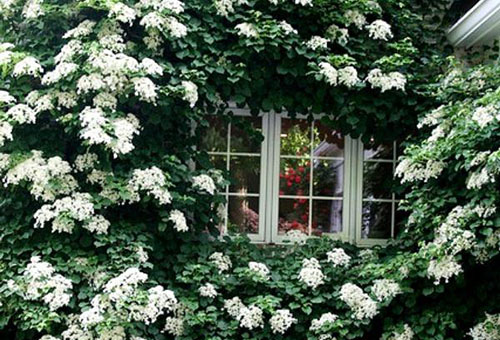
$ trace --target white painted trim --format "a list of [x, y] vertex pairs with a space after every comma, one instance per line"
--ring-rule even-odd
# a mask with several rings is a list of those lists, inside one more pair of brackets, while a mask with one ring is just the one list
[[447, 37], [451, 44], [457, 47], [463, 47], [468, 48], [474, 45], [488, 44], [489, 43], [500, 36], [500, 0], [481, 0], [470, 10], [454, 25], [448, 30]]

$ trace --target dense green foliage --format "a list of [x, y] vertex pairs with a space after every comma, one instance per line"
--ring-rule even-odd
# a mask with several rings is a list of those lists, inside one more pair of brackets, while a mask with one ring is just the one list
[[[179, 339], [293, 338], [324, 339], [368, 339], [396, 337], [409, 325], [418, 339], [459, 339], [486, 311], [495, 313], [497, 282], [495, 273], [498, 247], [495, 215], [460, 217], [477, 237], [477, 242], [454, 253], [447, 241], [425, 245], [455, 205], [497, 204], [495, 183], [470, 191], [464, 188], [471, 161], [478, 151], [495, 150], [497, 121], [480, 131], [468, 117], [475, 107], [497, 100], [498, 71], [495, 67], [480, 69], [481, 87], [461, 76], [448, 77], [437, 98], [431, 97], [429, 87], [442, 68], [444, 55], [442, 22], [446, 1], [381, 1], [319, 0], [304, 6], [290, 2], [271, 4], [266, 1], [230, 2], [235, 8], [224, 17], [211, 1], [188, 1], [183, 11], [162, 10], [162, 17], [186, 24], [187, 34], [177, 25], [177, 37], [171, 28], [155, 31], [143, 27], [142, 20], [118, 20], [111, 10], [115, 3], [100, 1], [30, 1], [26, 3], [2, 2], [0, 7], [3, 42], [0, 53], [2, 97], [0, 115], [2, 137], [0, 162], [5, 188], [0, 191], [0, 282], [0, 334], [7, 339], [38, 339], [47, 333], [58, 337], [69, 328], [81, 330], [81, 335], [62, 334], [62, 339], [166, 339], [174, 336], [161, 330], [174, 323], [159, 314], [150, 319], [132, 314], [148, 302], [152, 292], [145, 290], [157, 284], [173, 291], [179, 303], [167, 315], [183, 321], [184, 331]], [[456, 138], [419, 143], [408, 149], [408, 163], [437, 159], [446, 163], [445, 171], [412, 188], [407, 209], [413, 211], [412, 222], [402, 241], [384, 249], [364, 251], [326, 239], [309, 240], [306, 245], [260, 248], [241, 238], [216, 241], [217, 205], [223, 200], [195, 183], [201, 174], [213, 177], [219, 189], [226, 183], [210, 168], [207, 155], [194, 149], [204, 134], [207, 113], [222, 113], [230, 100], [254, 110], [299, 113], [328, 113], [330, 125], [354, 136], [391, 140], [406, 136], [416, 126], [417, 116], [439, 102], [450, 103], [440, 118], [447, 130], [457, 128]], [[88, 18], [96, 22], [89, 32], [73, 39], [81, 48], [66, 59], [78, 68], [51, 83], [15, 70], [26, 56], [36, 57], [46, 72], [61, 63], [58, 53], [69, 41], [62, 36]], [[346, 11], [359, 10], [370, 22], [380, 18], [390, 24], [394, 38], [388, 42], [371, 39], [365, 29], [350, 25], [347, 43], [332, 34], [327, 49], [307, 48], [310, 37], [331, 35], [331, 24], [346, 28]], [[44, 299], [55, 287], [43, 287], [29, 293], [30, 281], [38, 282], [27, 266], [34, 255], [51, 264], [58, 276], [43, 277], [44, 285], [54, 277], [66, 284], [71, 281], [67, 303], [52, 309]], [[225, 301], [237, 295], [246, 306], [255, 305], [264, 313], [264, 327], [249, 330], [223, 309]], [[149, 279], [140, 281], [122, 306], [112, 299], [109, 282], [132, 267], [149, 274]], [[464, 274], [447, 286], [429, 281], [429, 263], [451, 257], [462, 259]], [[86, 134], [86, 108], [96, 105], [98, 94], [109, 94], [117, 101], [101, 110], [104, 120], [98, 142], [95, 135]], [[364, 81], [373, 68], [405, 75], [405, 91], [388, 90], [384, 92]], [[80, 219], [70, 210], [64, 210], [41, 225], [39, 211], [67, 198], [65, 205], [88, 200], [94, 213]], [[361, 80], [349, 86], [332, 86], [321, 72], [320, 63], [327, 62], [337, 69], [354, 66]], [[363, 301], [373, 308], [369, 317], [353, 317], [356, 310], [341, 298], [341, 289], [350, 282], [364, 289]], [[322, 283], [313, 288], [298, 277], [304, 268], [303, 260], [316, 258], [322, 269]], [[267, 321], [281, 309], [288, 309], [297, 321], [283, 334], [274, 334]], [[106, 317], [83, 330], [82, 317], [97, 295], [108, 304], [99, 312]], [[11, 110], [15, 105], [8, 95], [20, 103], [28, 103], [36, 116], [36, 124]], [[376, 300], [376, 280], [397, 285], [392, 297]], [[333, 267], [328, 252], [344, 247], [351, 260]], [[86, 92], [80, 80], [97, 74], [108, 82]], [[337, 315], [335, 320], [312, 332], [311, 322], [329, 311]], [[221, 251], [233, 265], [222, 272], [210, 257]], [[133, 63], [152, 57], [162, 72], [149, 72]], [[260, 277], [247, 266], [254, 261], [266, 264], [270, 278]], [[199, 287], [211, 282], [219, 293], [213, 297], [200, 296]], [[258, 34], [246, 37], [235, 26], [250, 22]], [[189, 228], [187, 233], [173, 216], [173, 211], [182, 211]], [[61, 93], [77, 93], [71, 105], [61, 105]], [[117, 55], [122, 52], [133, 59], [121, 70]], [[153, 49], [143, 37], [161, 36], [160, 45]], [[111, 58], [96, 67], [100, 52], [111, 50]], [[136, 88], [149, 76], [154, 80], [153, 89]], [[146, 5], [136, 10], [143, 19], [153, 11]], [[80, 167], [82, 155], [97, 155], [95, 159]], [[298, 33], [284, 31], [281, 21], [286, 20]], [[489, 164], [492, 175], [497, 166], [493, 155]], [[478, 266], [468, 252], [486, 263]], [[463, 301], [474, 289], [478, 296]], [[30, 7], [39, 4], [43, 15]], [[189, 165], [192, 160], [199, 166], [195, 171]], [[12, 138], [4, 130], [13, 127]]]

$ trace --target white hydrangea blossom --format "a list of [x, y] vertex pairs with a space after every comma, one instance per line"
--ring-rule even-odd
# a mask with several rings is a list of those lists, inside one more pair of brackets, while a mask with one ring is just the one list
[[14, 77], [19, 77], [25, 75], [29, 75], [34, 77], [38, 77], [43, 72], [43, 68], [38, 60], [34, 57], [28, 56], [20, 61], [15, 65], [12, 73]]
[[354, 86], [360, 82], [357, 71], [354, 67], [350, 66], [348, 66], [338, 70], [338, 80], [339, 84], [344, 85], [350, 88]]
[[427, 269], [427, 276], [434, 279], [434, 284], [439, 286], [441, 279], [444, 279], [446, 283], [454, 276], [459, 275], [463, 271], [461, 265], [455, 260], [453, 256], [448, 255], [438, 259], [431, 260]]
[[215, 252], [209, 256], [209, 260], [219, 269], [219, 273], [221, 273], [227, 271], [232, 267], [232, 263], [229, 257], [220, 252]]
[[181, 14], [184, 10], [184, 3], [178, 0], [140, 0], [138, 7], [143, 8], [151, 8], [158, 11], [162, 12], [167, 10], [175, 14]]
[[402, 183], [420, 181], [426, 182], [432, 178], [437, 178], [445, 168], [445, 163], [441, 161], [429, 160], [424, 164], [415, 163], [407, 157], [401, 161], [396, 168], [395, 175], [402, 178]]
[[373, 88], [380, 88], [382, 93], [388, 90], [395, 89], [404, 91], [406, 83], [406, 77], [402, 74], [398, 72], [391, 72], [387, 74], [382, 73], [382, 71], [377, 68], [370, 71], [366, 79], [370, 83]]
[[214, 285], [210, 283], [206, 283], [198, 289], [199, 292], [201, 297], [215, 298], [218, 294], [218, 292], [216, 290]]
[[475, 109], [472, 115], [472, 120], [478, 124], [480, 128], [484, 128], [485, 127], [494, 120], [494, 116], [497, 112], [498, 111], [493, 105], [489, 105], [484, 107], [479, 107]]
[[294, 0], [295, 4], [303, 6], [313, 6], [312, 2], [314, 1], [311, 0]]
[[298, 277], [300, 282], [302, 282], [313, 289], [316, 289], [320, 285], [324, 284], [324, 279], [325, 277], [321, 270], [321, 266], [316, 258], [311, 258], [309, 259], [304, 259], [302, 263], [302, 267], [299, 273]]
[[375, 282], [371, 288], [371, 291], [378, 301], [385, 301], [393, 299], [397, 295], [401, 293], [400, 285], [393, 280], [387, 279], [378, 279], [373, 281]]
[[0, 52], [0, 66], [2, 66], [10, 64], [12, 60], [13, 52], [9, 51], [4, 51]]
[[486, 318], [483, 322], [479, 323], [475, 326], [469, 331], [468, 335], [472, 337], [473, 340], [495, 340], [500, 339], [500, 314], [492, 315], [486, 314]]
[[286, 232], [286, 236], [288, 241], [294, 244], [305, 244], [308, 238], [307, 234], [304, 233], [299, 230], [293, 229]]
[[278, 25], [285, 35], [294, 34], [298, 34], [298, 31], [291, 26], [290, 24], [283, 20], [284, 21], [280, 21]]
[[84, 193], [74, 193], [71, 195], [57, 200], [50, 204], [46, 204], [36, 211], [34, 215], [35, 223], [34, 228], [43, 228], [48, 221], [52, 220], [52, 232], [64, 232], [71, 233], [75, 225], [75, 221], [83, 222], [83, 227], [92, 232], [99, 234], [107, 233], [110, 223], [103, 217], [99, 215], [95, 215], [94, 206], [91, 200], [90, 194]]
[[72, 92], [60, 92], [58, 91], [54, 93], [54, 98], [56, 99], [57, 103], [57, 107], [58, 109], [65, 108], [70, 109], [77, 105], [77, 97], [76, 93]]
[[116, 277], [111, 279], [105, 284], [104, 288], [104, 292], [108, 294], [111, 301], [116, 302], [124, 301], [126, 299], [134, 293], [134, 291], [138, 285], [145, 282], [148, 278], [147, 274], [143, 273], [137, 268], [131, 267]]
[[175, 17], [168, 17], [165, 22], [165, 26], [170, 35], [171, 36], [175, 38], [181, 38], [187, 35], [188, 31], [187, 27], [183, 24], [178, 21]]
[[113, 112], [117, 109], [116, 108], [118, 101], [116, 97], [112, 94], [107, 92], [100, 92], [93, 98], [93, 102], [94, 106], [103, 109], [108, 109]]
[[5, 141], [13, 140], [13, 134], [12, 136], [13, 127], [10, 123], [6, 122], [0, 122], [0, 147], [4, 145], [7, 142]]
[[68, 304], [71, 298], [72, 281], [56, 273], [54, 268], [49, 262], [42, 262], [40, 256], [33, 256], [24, 271], [22, 276], [18, 282], [10, 281], [7, 286], [12, 291], [21, 295], [26, 300], [40, 300], [49, 306], [50, 311], [54, 311]]
[[158, 285], [149, 289], [147, 292], [148, 294], [148, 303], [144, 306], [136, 307], [131, 311], [131, 315], [134, 320], [143, 322], [147, 325], [155, 322], [159, 316], [163, 315], [165, 310], [172, 311], [175, 307], [177, 303], [177, 300], [174, 293], [170, 290], [165, 290], [162, 286]]
[[225, 300], [224, 303], [224, 308], [227, 312], [228, 314], [234, 318], [238, 318], [240, 314], [241, 309], [245, 307], [245, 306], [242, 302], [239, 297], [233, 297], [233, 298]]
[[6, 114], [7, 118], [15, 121], [20, 124], [26, 124], [24, 123], [33, 124], [36, 122], [36, 111], [29, 107], [28, 105], [24, 104], [17, 104], [13, 106], [6, 112]]
[[263, 311], [258, 307], [254, 305], [247, 307], [242, 307], [238, 316], [237, 319], [239, 322], [240, 327], [249, 329], [250, 330], [257, 328], [262, 328], [264, 325], [263, 315]]
[[388, 339], [391, 340], [412, 340], [415, 334], [414, 333], [410, 326], [408, 324], [404, 324], [403, 329], [401, 332], [394, 331], [392, 336]]
[[25, 4], [24, 9], [23, 7], [22, 15], [27, 19], [35, 19], [39, 17], [44, 15], [44, 12], [41, 5], [42, 5], [42, 0], [28, 0]]
[[155, 103], [158, 96], [157, 91], [157, 87], [152, 80], [146, 77], [142, 77], [138, 78], [133, 78], [132, 80], [134, 87], [135, 95], [139, 97], [141, 100], [152, 103]]
[[366, 23], [366, 17], [357, 10], [347, 10], [344, 14], [344, 18], [346, 19], [347, 25], [348, 27], [352, 24], [354, 24], [358, 29], [362, 29]]
[[144, 58], [141, 62], [140, 65], [140, 69], [144, 72], [149, 75], [155, 76], [159, 76], [163, 75], [163, 68], [157, 63], [152, 59], [148, 58]]
[[382, 20], [376, 20], [371, 23], [371, 24], [367, 26], [367, 28], [369, 32], [369, 37], [376, 40], [382, 40], [386, 41], [391, 38], [393, 37], [393, 35], [391, 31], [391, 26], [386, 22]]
[[78, 65], [74, 63], [68, 62], [62, 62], [57, 64], [55, 68], [51, 71], [46, 73], [42, 78], [42, 84], [46, 85], [50, 85], [55, 83], [65, 78], [76, 71], [78, 69]]
[[80, 38], [85, 37], [91, 34], [96, 24], [96, 22], [89, 20], [84, 20], [76, 27], [66, 32], [63, 36], [64, 39], [75, 38]]
[[431, 244], [443, 249], [446, 247], [445, 252], [452, 255], [455, 255], [462, 251], [471, 249], [475, 243], [475, 235], [471, 231], [463, 229], [463, 221], [472, 211], [461, 206], [457, 206], [449, 213], [445, 220], [436, 231], [435, 238]]
[[309, 330], [315, 332], [319, 331], [325, 325], [334, 323], [338, 318], [338, 316], [332, 313], [328, 312], [321, 315], [319, 319], [313, 319], [310, 326]]
[[81, 42], [78, 40], [70, 40], [67, 44], [62, 47], [58, 55], [55, 56], [54, 60], [56, 64], [58, 64], [62, 62], [68, 62], [72, 60], [75, 56], [80, 54], [83, 50], [83, 46]]
[[332, 263], [334, 267], [339, 267], [337, 266], [344, 267], [350, 264], [351, 257], [345, 253], [344, 249], [340, 248], [336, 248], [331, 251], [327, 252], [327, 262], [328, 262]]
[[145, 170], [135, 169], [129, 182], [128, 187], [131, 192], [133, 197], [132, 200], [138, 201], [140, 199], [139, 195], [139, 191], [143, 191], [157, 199], [160, 204], [169, 204], [172, 198], [169, 192], [166, 188], [167, 184], [167, 180], [162, 170], [154, 166]]
[[270, 326], [273, 333], [277, 333], [284, 334], [292, 325], [298, 321], [288, 309], [281, 309], [276, 311], [274, 315], [269, 319]]
[[265, 281], [269, 280], [270, 272], [270, 271], [267, 266], [263, 263], [255, 262], [252, 261], [248, 263], [248, 267], [251, 272], [255, 275], [256, 275], [262, 279], [267, 280]]
[[445, 114], [445, 110], [446, 106], [442, 105], [436, 109], [433, 110], [429, 113], [418, 123], [417, 128], [421, 129], [425, 126], [432, 126], [437, 125], [441, 121]]
[[319, 74], [323, 75], [324, 78], [326, 82], [327, 83], [332, 86], [336, 86], [337, 85], [338, 77], [338, 72], [330, 63], [326, 62], [320, 62], [319, 65], [320, 71], [319, 69]]
[[479, 189], [488, 183], [494, 183], [495, 181], [495, 177], [490, 173], [486, 167], [484, 168], [483, 168], [479, 171], [471, 173], [471, 174], [468, 179], [466, 185], [467, 189], [471, 190], [472, 189]]
[[145, 27], [147, 29], [156, 29], [160, 30], [165, 26], [166, 22], [165, 18], [158, 13], [156, 12], [150, 12], [141, 19], [140, 24], [141, 25]]
[[183, 81], [182, 80], [181, 85], [183, 89], [183, 100], [187, 101], [190, 105], [190, 107], [194, 107], [196, 103], [198, 100], [198, 89], [197, 85], [190, 81]]
[[174, 223], [174, 229], [179, 232], [185, 232], [189, 230], [184, 213], [179, 210], [176, 209], [171, 211], [168, 220]]
[[378, 313], [377, 308], [376, 302], [369, 297], [368, 294], [364, 293], [362, 289], [354, 284], [350, 283], [346, 283], [341, 287], [340, 294], [340, 299], [347, 304], [353, 313], [353, 317], [359, 320], [366, 319], [372, 319]]
[[349, 36], [349, 32], [347, 28], [341, 28], [338, 26], [334, 24], [333, 24], [328, 27], [326, 34], [332, 41], [335, 41], [342, 45], [346, 45], [348, 42]]
[[71, 165], [57, 156], [45, 160], [42, 156], [42, 152], [34, 150], [31, 156], [8, 171], [3, 180], [5, 185], [19, 185], [21, 181], [25, 181], [31, 184], [29, 191], [36, 199], [40, 199], [44, 201], [53, 201], [57, 195], [66, 195], [72, 193], [77, 187], [76, 179], [71, 174]]
[[254, 25], [250, 23], [241, 23], [237, 25], [236, 24], [235, 28], [238, 32], [236, 33], [240, 36], [244, 36], [248, 38], [256, 37], [258, 36], [258, 32]]
[[193, 187], [197, 189], [200, 189], [207, 192], [212, 195], [215, 193], [216, 189], [215, 183], [211, 177], [205, 174], [201, 174], [192, 178], [193, 183]]
[[165, 323], [164, 331], [168, 333], [177, 337], [181, 336], [184, 332], [184, 321], [182, 318], [174, 317], [170, 317], [170, 316], [166, 318]]
[[318, 36], [313, 36], [305, 43], [307, 47], [311, 49], [312, 50], [324, 50], [328, 48], [328, 39]]
[[126, 23], [132, 26], [135, 19], [137, 15], [136, 11], [132, 8], [131, 8], [120, 2], [113, 4], [110, 9], [108, 16], [110, 17], [114, 17], [117, 21], [124, 23]]
[[0, 103], [7, 104], [12, 104], [16, 102], [16, 101], [15, 97], [11, 96], [8, 91], [0, 90]]
[[105, 88], [106, 84], [101, 74], [95, 73], [91, 73], [93, 74], [85, 75], [81, 76], [77, 83], [77, 93], [80, 94], [85, 94], [92, 91], [98, 91], [104, 88]]

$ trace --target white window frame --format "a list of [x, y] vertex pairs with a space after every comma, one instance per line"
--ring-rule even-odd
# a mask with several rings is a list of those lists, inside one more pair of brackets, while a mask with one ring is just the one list
[[[259, 194], [252, 193], [244, 195], [229, 192], [229, 186], [226, 186], [225, 191], [220, 193], [227, 199], [224, 209], [223, 223], [225, 232], [229, 221], [229, 196], [259, 197], [259, 225], [257, 234], [247, 234], [251, 241], [255, 243], [278, 244], [288, 244], [290, 240], [286, 235], [279, 235], [278, 231], [279, 209], [279, 191], [281, 124], [282, 118], [292, 118], [287, 113], [262, 112], [258, 115], [262, 120], [262, 132], [264, 139], [261, 146], [260, 177]], [[398, 201], [393, 192], [390, 199], [363, 199], [363, 182], [364, 148], [363, 144], [360, 140], [345, 136], [344, 163], [343, 179], [344, 183], [342, 198], [314, 196], [312, 189], [305, 197], [309, 202], [309, 226], [312, 219], [311, 199], [342, 200], [342, 231], [337, 233], [322, 233], [333, 238], [352, 243], [361, 246], [386, 245], [389, 239], [362, 238], [362, 209], [364, 201], [384, 202], [391, 203], [391, 237], [394, 237], [395, 219], [395, 211]], [[230, 156], [255, 156], [255, 154], [236, 152], [231, 152], [231, 122], [228, 126], [227, 144], [225, 152], [206, 152], [210, 155], [226, 157], [226, 170], [229, 169]], [[250, 110], [232, 107], [227, 108], [234, 116], [251, 117]], [[394, 143], [393, 152], [393, 172], [396, 165], [396, 143]], [[307, 115], [293, 115], [293, 119], [307, 119]], [[336, 157], [313, 157], [315, 158], [332, 160]], [[376, 160], [382, 162], [390, 162], [387, 160]], [[315, 120], [321, 116], [314, 116]], [[312, 157], [312, 149], [309, 157]]]

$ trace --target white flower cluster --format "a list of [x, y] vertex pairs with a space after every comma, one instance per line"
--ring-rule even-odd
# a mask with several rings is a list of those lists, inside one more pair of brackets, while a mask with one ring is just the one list
[[313, 36], [305, 43], [307, 47], [311, 49], [312, 50], [324, 50], [328, 48], [328, 39], [318, 36]]
[[137, 14], [135, 10], [134, 9], [127, 6], [120, 2], [113, 4], [110, 9], [108, 16], [110, 17], [114, 17], [117, 21], [124, 23], [126, 23], [132, 26], [134, 21], [136, 18]]
[[71, 195], [57, 200], [51, 204], [46, 204], [36, 211], [34, 215], [35, 223], [34, 228], [43, 228], [48, 221], [53, 220], [52, 225], [52, 232], [64, 232], [71, 233], [75, 225], [75, 221], [83, 222], [82, 227], [97, 234], [103, 234], [107, 232], [111, 223], [100, 215], [96, 215], [95, 213], [91, 195], [87, 193], [74, 193]]
[[433, 277], [435, 285], [439, 285], [441, 280], [444, 279], [446, 283], [450, 280], [449, 279], [456, 275], [458, 275], [463, 271], [461, 265], [455, 260], [453, 256], [449, 255], [430, 261], [427, 271], [428, 277]]
[[240, 314], [240, 312], [245, 306], [242, 302], [239, 297], [233, 297], [233, 298], [225, 300], [224, 303], [224, 308], [227, 312], [228, 314], [234, 318], [238, 318]]
[[474, 189], [478, 189], [482, 188], [485, 184], [490, 183], [494, 183], [495, 179], [494, 175], [490, 173], [486, 167], [485, 167], [480, 170], [481, 171], [472, 172], [469, 177], [466, 184], [467, 189], [471, 190]]
[[54, 201], [57, 195], [67, 195], [74, 191], [77, 187], [77, 180], [70, 174], [71, 170], [69, 163], [56, 156], [45, 160], [42, 156], [42, 152], [34, 150], [31, 157], [18, 164], [7, 172], [3, 179], [5, 186], [12, 185], [19, 185], [22, 180], [30, 184], [30, 192], [36, 199], [40, 199], [44, 201]]
[[362, 289], [354, 284], [350, 283], [346, 283], [341, 287], [340, 294], [340, 299], [347, 304], [353, 313], [353, 317], [359, 320], [366, 319], [372, 319], [378, 313], [377, 308], [377, 303], [369, 297], [368, 294], [364, 293]]
[[309, 259], [303, 259], [302, 266], [298, 276], [300, 282], [302, 282], [313, 289], [315, 289], [320, 285], [324, 284], [324, 280], [325, 276], [321, 270], [321, 266], [316, 258], [311, 258]]
[[190, 105], [190, 107], [194, 107], [196, 103], [198, 100], [198, 89], [197, 85], [190, 81], [183, 81], [182, 80], [181, 85], [183, 89], [183, 100], [187, 101]]
[[281, 309], [276, 311], [274, 315], [269, 319], [270, 326], [273, 333], [277, 333], [284, 334], [292, 325], [292, 324], [297, 322], [297, 319], [294, 318], [292, 313], [287, 309]]
[[375, 296], [378, 301], [384, 301], [391, 300], [397, 295], [401, 293], [400, 285], [393, 280], [387, 279], [378, 279], [374, 280], [374, 284], [371, 288], [371, 293]]
[[283, 20], [284, 21], [280, 21], [278, 25], [285, 35], [294, 34], [298, 34], [298, 31], [291, 26], [290, 24]]
[[391, 26], [386, 22], [382, 20], [376, 20], [366, 27], [368, 28], [369, 33], [369, 37], [376, 40], [382, 40], [386, 41], [391, 38], [393, 37], [393, 35], [391, 31]]
[[287, 237], [287, 241], [291, 242], [293, 244], [305, 244], [308, 238], [307, 234], [306, 234], [301, 231], [296, 229], [292, 229], [292, 230], [287, 231], [286, 236]]
[[334, 24], [333, 24], [328, 27], [326, 34], [330, 39], [331, 41], [335, 41], [339, 43], [341, 45], [346, 45], [348, 42], [349, 36], [349, 32], [347, 28], [341, 28], [338, 26]]
[[310, 331], [317, 332], [321, 330], [323, 326], [328, 324], [332, 324], [337, 320], [338, 316], [332, 313], [328, 312], [321, 315], [319, 319], [313, 319], [311, 323], [311, 325], [309, 329]]
[[89, 20], [84, 20], [76, 27], [66, 32], [63, 36], [64, 39], [75, 38], [81, 38], [90, 35], [93, 31], [94, 28], [96, 24], [96, 22]]
[[174, 223], [174, 229], [179, 232], [185, 232], [189, 230], [189, 226], [188, 228], [187, 223], [184, 213], [176, 209], [175, 209], [170, 212], [170, 214], [168, 220]]
[[[155, 286], [146, 291], [140, 289], [139, 285], [144, 283], [148, 279], [147, 275], [136, 268], [129, 268], [116, 277], [108, 281], [104, 287], [104, 293], [95, 296], [91, 302], [91, 308], [81, 313], [78, 319], [79, 323], [72, 326], [66, 331], [72, 334], [81, 334], [82, 330], [85, 334], [90, 334], [90, 330], [93, 326], [99, 334], [101, 339], [115, 339], [115, 337], [107, 337], [109, 333], [104, 336], [103, 332], [107, 332], [106, 327], [98, 327], [99, 324], [106, 321], [108, 317], [114, 318], [123, 322], [139, 321], [147, 325], [155, 322], [165, 311], [172, 312], [177, 304], [177, 300], [173, 292], [169, 290], [165, 290], [162, 286]], [[115, 333], [120, 333], [116, 339], [124, 339], [125, 335], [122, 328], [114, 330]], [[74, 337], [75, 340], [80, 338]]]
[[[139, 133], [140, 127], [138, 119], [134, 115], [130, 114], [123, 118], [116, 118], [110, 119], [105, 116], [103, 111], [100, 107], [95, 108], [87, 107], [80, 113], [79, 117], [82, 127], [79, 135], [91, 145], [102, 144], [107, 148], [111, 149], [114, 155], [127, 153], [133, 150], [134, 146], [132, 142], [133, 136]], [[107, 132], [110, 130], [114, 133], [112, 135]]]
[[318, 66], [319, 66], [319, 74], [321, 74], [324, 78], [327, 84], [331, 85], [332, 86], [336, 86], [338, 82], [338, 72], [330, 63], [326, 62], [320, 62]]
[[402, 177], [402, 183], [409, 182], [421, 181], [426, 182], [432, 178], [437, 178], [441, 173], [445, 167], [445, 163], [441, 161], [438, 161], [430, 159], [423, 166], [422, 164], [413, 162], [411, 159], [407, 158], [401, 161], [396, 168], [395, 172], [396, 176]]
[[71, 298], [72, 281], [59, 274], [55, 274], [55, 270], [51, 264], [47, 262], [42, 262], [39, 256], [33, 256], [31, 259], [18, 283], [11, 280], [7, 285], [10, 290], [21, 295], [25, 300], [40, 300], [49, 306], [50, 311], [54, 311], [68, 304]]
[[36, 122], [36, 111], [32, 109], [27, 105], [23, 104], [17, 104], [9, 109], [6, 113], [7, 118], [12, 120], [20, 124], [26, 124], [24, 123], [32, 124]]
[[262, 309], [254, 305], [251, 305], [248, 307], [243, 306], [240, 310], [239, 314], [237, 317], [240, 327], [249, 329], [250, 330], [257, 328], [261, 328], [264, 326], [263, 313]]
[[251, 273], [255, 275], [261, 279], [266, 281], [269, 280], [270, 271], [266, 265], [262, 263], [252, 261], [248, 263], [248, 267]]
[[349, 26], [353, 23], [358, 29], [362, 29], [363, 27], [366, 23], [366, 17], [358, 11], [356, 10], [347, 10], [344, 14], [344, 18], [345, 18], [347, 22], [347, 26]]
[[486, 313], [486, 319], [482, 322], [478, 324], [471, 329], [468, 334], [472, 337], [473, 340], [495, 340], [500, 339], [500, 314], [490, 315]]
[[42, 78], [42, 84], [46, 85], [50, 85], [55, 83], [67, 77], [73, 73], [78, 70], [78, 65], [74, 63], [68, 62], [61, 62], [51, 71], [46, 73]]
[[128, 183], [128, 187], [131, 193], [132, 201], [136, 201], [140, 200], [139, 192], [142, 191], [158, 200], [160, 204], [169, 204], [172, 199], [170, 192], [167, 189], [167, 180], [163, 171], [155, 166], [144, 170], [138, 169], [134, 170], [131, 178]]
[[12, 136], [13, 127], [10, 123], [6, 122], [0, 122], [0, 147], [4, 145], [8, 140], [13, 140], [13, 134]]
[[475, 109], [472, 115], [472, 120], [478, 124], [480, 128], [484, 128], [485, 127], [494, 120], [495, 116], [495, 114], [499, 111], [493, 105], [490, 105], [486, 106], [482, 106]]
[[211, 177], [205, 174], [201, 174], [192, 178], [193, 183], [193, 187], [197, 189], [200, 189], [207, 192], [212, 195], [215, 193], [216, 189], [215, 183]]
[[41, 5], [42, 5], [42, 0], [28, 0], [25, 4], [24, 9], [23, 7], [22, 15], [27, 19], [35, 19], [39, 17], [44, 15], [44, 12]]
[[370, 71], [366, 79], [366, 81], [370, 83], [373, 88], [380, 88], [382, 93], [388, 90], [395, 89], [405, 91], [405, 86], [407, 81], [405, 76], [398, 72], [391, 72], [387, 74], [382, 73], [380, 69], [377, 68]]
[[340, 248], [335, 248], [331, 251], [327, 252], [327, 262], [328, 262], [332, 263], [334, 267], [339, 267], [337, 266], [343, 267], [349, 265], [351, 258], [350, 256], [345, 253], [344, 249]]
[[181, 336], [184, 332], [184, 321], [182, 318], [170, 316], [166, 318], [165, 323], [164, 331], [168, 333], [177, 337]]
[[19, 77], [25, 75], [29, 75], [34, 77], [38, 77], [43, 72], [43, 68], [38, 60], [33, 57], [29, 56], [16, 63], [13, 70], [11, 74], [15, 77]]
[[135, 96], [136, 95], [142, 100], [146, 102], [155, 103], [157, 99], [157, 87], [152, 80], [146, 77], [138, 77], [131, 80], [134, 85]]
[[447, 254], [455, 255], [462, 251], [471, 249], [475, 243], [475, 235], [471, 231], [463, 229], [465, 223], [465, 219], [472, 213], [467, 209], [461, 206], [457, 206], [449, 213], [445, 220], [436, 231], [436, 234], [432, 244], [442, 249], [444, 249]]
[[436, 109], [435, 109], [430, 112], [418, 123], [417, 128], [421, 129], [425, 126], [432, 126], [437, 125], [441, 121], [445, 114], [445, 110], [446, 106], [442, 105], [441, 106]]
[[0, 103], [7, 104], [12, 104], [16, 102], [16, 101], [15, 97], [11, 96], [8, 91], [0, 90]]
[[400, 332], [394, 331], [392, 336], [388, 339], [391, 340], [412, 340], [415, 334], [414, 333], [410, 326], [408, 324], [404, 324], [402, 332]]
[[199, 289], [200, 296], [205, 297], [211, 298], [215, 298], [218, 294], [214, 285], [210, 283], [207, 283], [202, 286]]
[[209, 256], [209, 260], [218, 268], [220, 274], [221, 273], [227, 271], [232, 268], [232, 263], [229, 257], [220, 252], [215, 252]]
[[254, 25], [250, 23], [241, 23], [235, 26], [235, 28], [239, 36], [243, 36], [249, 38], [257, 37], [258, 36], [258, 32]]

